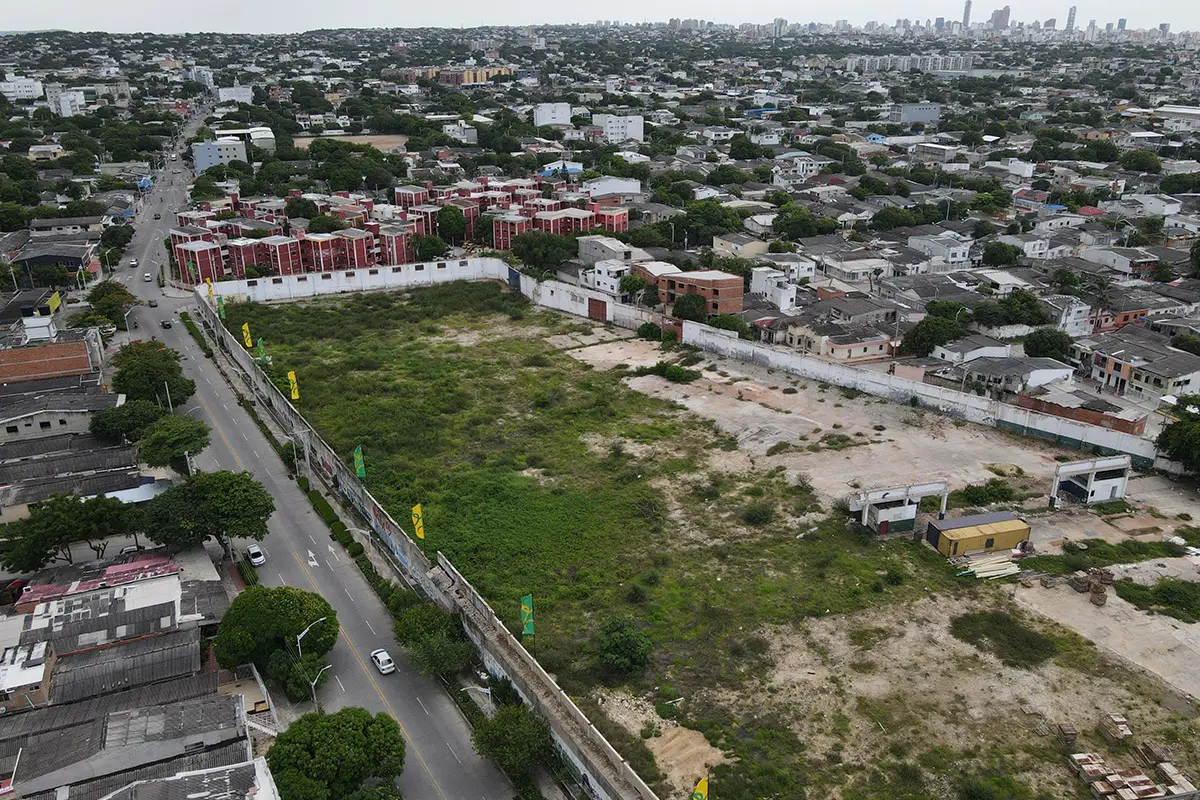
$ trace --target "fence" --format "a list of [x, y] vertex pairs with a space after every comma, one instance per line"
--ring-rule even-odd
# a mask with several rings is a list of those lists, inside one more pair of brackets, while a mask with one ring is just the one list
[[1140, 437], [1018, 407], [980, 396], [901, 377], [833, 363], [758, 343], [729, 337], [723, 332], [695, 322], [684, 322], [682, 341], [725, 356], [901, 402], [910, 404], [915, 397], [919, 405], [959, 418], [1049, 440], [1070, 447], [1091, 450], [1100, 454], [1129, 454], [1138, 468], [1149, 468], [1154, 465], [1156, 449], [1153, 443]]
[[[556, 747], [590, 795], [598, 800], [657, 800], [656, 796], [508, 630], [485, 601], [444, 555], [438, 552], [436, 567], [374, 498], [331, 447], [315, 433], [304, 418], [270, 380], [238, 340], [224, 328], [203, 290], [197, 290], [199, 317], [214, 340], [244, 374], [259, 403], [265, 406], [296, 444], [311, 473], [318, 475], [356, 507], [383, 545], [393, 555], [403, 581], [443, 607], [459, 613], [469, 636], [479, 648], [487, 668], [499, 677], [507, 677], [526, 700], [548, 723]], [[289, 290], [288, 284], [269, 283], [273, 286]], [[222, 291], [223, 295], [252, 293]], [[590, 293], [580, 296], [585, 304]], [[501, 263], [499, 259], [477, 259]], [[224, 288], [234, 281], [216, 285]], [[463, 277], [446, 277], [447, 281]]]

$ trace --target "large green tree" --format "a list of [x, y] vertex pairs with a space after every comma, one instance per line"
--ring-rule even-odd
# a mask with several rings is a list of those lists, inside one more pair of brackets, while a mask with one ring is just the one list
[[696, 294], [684, 294], [677, 297], [674, 303], [672, 313], [677, 319], [701, 322], [706, 322], [708, 318], [707, 302], [703, 296]]
[[1024, 346], [1025, 354], [1030, 357], [1046, 357], [1062, 361], [1066, 359], [1071, 343], [1071, 337], [1064, 331], [1051, 327], [1041, 327], [1032, 332], [1024, 339]]
[[112, 384], [113, 390], [126, 395], [127, 400], [144, 400], [165, 406], [169, 403], [176, 406], [181, 405], [195, 393], [195, 383], [183, 375], [179, 354], [159, 341], [127, 343], [113, 357], [111, 363], [116, 369]]
[[1161, 170], [1161, 161], [1154, 153], [1145, 150], [1133, 149], [1121, 154], [1118, 161], [1123, 168], [1133, 171], [1159, 174]]
[[434, 261], [444, 256], [448, 248], [446, 242], [438, 236], [434, 235], [416, 237], [414, 245], [415, 257], [418, 262], [429, 262]]
[[1161, 452], [1172, 460], [1180, 463], [1191, 475], [1200, 476], [1200, 394], [1179, 395], [1173, 414], [1175, 420], [1164, 426], [1157, 438], [1157, 445]]
[[479, 754], [494, 761], [506, 774], [514, 777], [528, 774], [531, 770], [544, 762], [552, 752], [550, 734], [548, 725], [523, 705], [502, 704], [498, 706], [493, 716], [480, 722], [472, 733], [472, 741]]
[[4, 548], [3, 567], [16, 572], [29, 572], [39, 570], [52, 560], [73, 561], [70, 545], [84, 541], [100, 558], [105, 553], [108, 537], [128, 535], [135, 530], [136, 509], [116, 499], [101, 495], [85, 500], [72, 494], [59, 494], [30, 505], [28, 518], [5, 525], [2, 535]]
[[451, 205], [446, 205], [439, 211], [437, 220], [438, 230], [438, 235], [444, 240], [452, 244], [462, 244], [466, 233], [467, 223], [464, 214], [458, 207]]
[[176, 550], [187, 550], [212, 538], [228, 550], [230, 538], [248, 538], [261, 541], [267, 534], [267, 521], [275, 510], [274, 500], [262, 485], [248, 472], [217, 471], [209, 473], [198, 473], [157, 496], [146, 505], [143, 520], [144, 531], [154, 541]]
[[983, 264], [989, 266], [1002, 266], [1016, 264], [1021, 254], [1021, 250], [1013, 245], [998, 241], [992, 241], [985, 246], [982, 257]]
[[631, 618], [613, 618], [604, 625], [599, 638], [599, 648], [600, 660], [605, 667], [623, 675], [631, 675], [643, 669], [648, 664], [653, 645], [648, 636], [640, 630]]
[[901, 351], [909, 355], [922, 356], [928, 356], [935, 347], [942, 345], [961, 337], [967, 331], [962, 325], [950, 318], [938, 316], [927, 316], [905, 334], [901, 344]]
[[[276, 653], [323, 656], [334, 646], [340, 633], [336, 612], [321, 595], [288, 586], [270, 588], [255, 584], [239, 594], [221, 620], [214, 646], [214, 653], [220, 665], [228, 670], [249, 662], [265, 668]], [[300, 651], [296, 647], [296, 636], [313, 624], [302, 640]], [[313, 625], [324, 616], [324, 621]]]
[[405, 745], [398, 723], [383, 712], [375, 715], [362, 708], [350, 707], [329, 715], [305, 714], [279, 735], [267, 754], [267, 760], [283, 800], [342, 800], [358, 790], [369, 780], [376, 779], [386, 784], [394, 782], [404, 768]]
[[534, 231], [516, 236], [512, 243], [512, 253], [526, 265], [538, 271], [545, 271], [553, 269], [575, 256], [578, 250], [578, 246], [574, 238], [538, 231]]
[[210, 428], [205, 422], [187, 416], [169, 415], [157, 419], [146, 427], [138, 442], [138, 451], [142, 461], [153, 467], [168, 466], [185, 458], [185, 454], [196, 455], [209, 445]]
[[150, 424], [169, 413], [167, 409], [147, 400], [128, 400], [122, 405], [102, 410], [94, 414], [91, 419], [89, 429], [93, 436], [110, 441], [123, 441], [136, 442]]

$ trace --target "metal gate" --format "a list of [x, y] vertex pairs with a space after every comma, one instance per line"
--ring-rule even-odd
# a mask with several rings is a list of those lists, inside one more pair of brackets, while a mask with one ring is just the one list
[[607, 321], [607, 302], [592, 298], [588, 298], [588, 318], [600, 321]]
[[511, 289], [519, 292], [521, 288], [520, 281], [520, 272], [510, 266], [508, 273], [508, 282]]

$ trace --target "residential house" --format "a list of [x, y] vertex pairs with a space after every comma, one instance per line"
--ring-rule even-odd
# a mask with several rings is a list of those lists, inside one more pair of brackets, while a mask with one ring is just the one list
[[980, 334], [972, 334], [933, 348], [931, 355], [935, 358], [957, 364], [964, 364], [979, 358], [1009, 358], [1012, 354], [1012, 345]]
[[1065, 332], [1073, 338], [1090, 335], [1094, 329], [1089, 319], [1091, 306], [1079, 298], [1069, 295], [1054, 295], [1040, 298], [1041, 305], [1049, 320], [1049, 324]]
[[796, 305], [797, 285], [790, 280], [786, 273], [769, 267], [756, 267], [751, 270], [750, 294], [763, 299], [772, 306], [786, 313]]
[[729, 233], [714, 236], [712, 242], [714, 256], [724, 257], [754, 258], [768, 253], [769, 247], [767, 242], [745, 234], [737, 233]]
[[660, 302], [673, 304], [678, 296], [686, 294], [698, 294], [705, 298], [708, 312], [712, 314], [738, 313], [743, 309], [744, 283], [741, 277], [716, 270], [698, 270], [700, 271], [670, 273], [658, 280]]
[[1019, 234], [1008, 234], [998, 237], [999, 241], [1014, 247], [1021, 251], [1022, 256], [1032, 259], [1046, 259], [1049, 248], [1049, 238], [1045, 236], [1031, 233], [1021, 233]]
[[1148, 399], [1156, 399], [1163, 396], [1195, 393], [1200, 386], [1200, 356], [1171, 348], [1167, 338], [1139, 326], [1130, 325], [1113, 332], [1076, 341], [1071, 346], [1070, 359], [1080, 371], [1116, 394], [1130, 393]]

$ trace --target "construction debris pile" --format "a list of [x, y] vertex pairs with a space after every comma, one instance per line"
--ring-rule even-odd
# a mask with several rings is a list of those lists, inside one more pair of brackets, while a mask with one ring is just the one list
[[1068, 577], [1067, 584], [1080, 593], [1088, 593], [1090, 601], [1097, 606], [1104, 606], [1107, 601], [1107, 587], [1113, 584], [1114, 578], [1112, 571], [1104, 568], [1092, 568], [1085, 572], [1077, 572]]
[[[1189, 779], [1170, 762], [1168, 753], [1160, 747], [1150, 742], [1143, 742], [1133, 751], [1148, 770], [1134, 769], [1118, 770], [1107, 763], [1099, 753], [1077, 753], [1069, 756], [1069, 762], [1073, 770], [1088, 787], [1093, 797], [1099, 800], [1152, 800], [1156, 798], [1199, 799], [1200, 793]], [[1132, 736], [1132, 730], [1124, 717], [1117, 714], [1105, 714], [1100, 719], [1099, 730], [1110, 743], [1117, 744], [1124, 742]], [[1157, 779], [1151, 777], [1147, 771], [1153, 774]]]

